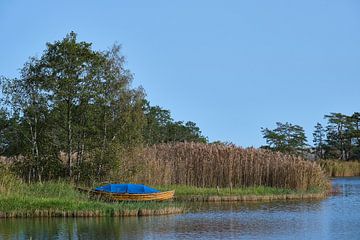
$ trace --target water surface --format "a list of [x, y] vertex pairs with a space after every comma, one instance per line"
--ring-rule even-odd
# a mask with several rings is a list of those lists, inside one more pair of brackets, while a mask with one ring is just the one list
[[340, 188], [341, 194], [319, 201], [296, 201], [286, 202], [282, 201], [267, 203], [255, 203], [249, 204], [235, 203], [191, 204], [189, 213], [181, 215], [150, 217], [110, 218], [46, 218], [24, 219], [6, 219], [0, 220], [0, 239], [348, 239], [360, 239], [360, 178], [340, 178], [333, 180], [333, 185]]

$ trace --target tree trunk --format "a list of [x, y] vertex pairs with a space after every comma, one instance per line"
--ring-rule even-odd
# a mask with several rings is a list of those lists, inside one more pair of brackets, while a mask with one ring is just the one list
[[70, 179], [72, 176], [72, 130], [71, 111], [71, 101], [69, 98], [67, 101], [67, 158], [68, 172]]

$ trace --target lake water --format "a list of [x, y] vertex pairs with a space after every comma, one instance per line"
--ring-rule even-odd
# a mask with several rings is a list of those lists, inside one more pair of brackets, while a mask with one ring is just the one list
[[150, 217], [108, 218], [46, 218], [24, 219], [0, 219], [0, 239], [128, 239], [347, 239], [360, 239], [360, 178], [340, 178], [333, 180], [333, 184], [341, 189], [341, 194], [319, 201], [304, 201], [257, 203], [248, 204], [240, 203], [202, 204], [193, 204], [189, 213], [181, 215]]

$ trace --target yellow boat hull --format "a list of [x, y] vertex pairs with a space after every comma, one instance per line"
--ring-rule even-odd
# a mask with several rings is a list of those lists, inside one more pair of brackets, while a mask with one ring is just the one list
[[161, 201], [168, 200], [173, 198], [175, 193], [175, 189], [171, 191], [161, 192], [157, 193], [145, 194], [120, 194], [110, 193], [99, 191], [93, 191], [98, 195], [100, 195], [106, 199], [112, 201]]

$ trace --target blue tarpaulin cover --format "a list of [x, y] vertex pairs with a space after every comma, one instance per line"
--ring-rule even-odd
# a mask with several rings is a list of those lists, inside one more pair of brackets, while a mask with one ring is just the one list
[[160, 192], [160, 191], [146, 186], [141, 184], [109, 184], [107, 185], [95, 188], [96, 191], [103, 191], [113, 193], [117, 193], [122, 194], [126, 193], [133, 194], [142, 194], [155, 193]]

